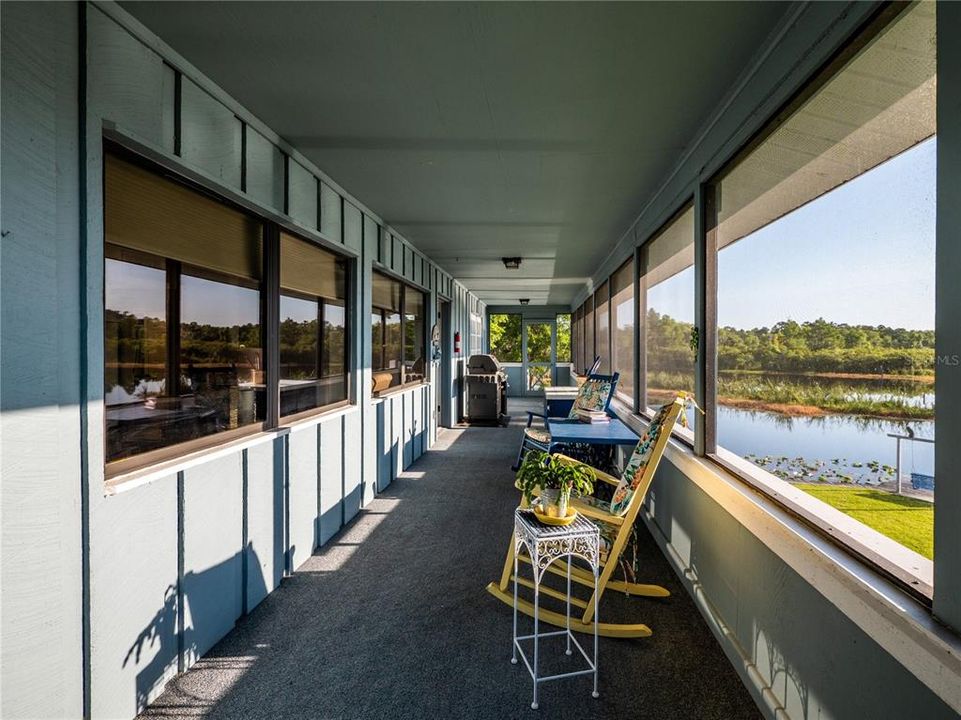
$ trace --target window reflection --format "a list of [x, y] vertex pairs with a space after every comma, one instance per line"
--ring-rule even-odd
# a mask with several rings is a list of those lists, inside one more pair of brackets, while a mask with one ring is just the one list
[[423, 294], [405, 288], [406, 292], [405, 299], [405, 341], [404, 356], [405, 382], [418, 382], [423, 381], [426, 375], [425, 360], [425, 333], [424, 298]]
[[181, 394], [180, 408], [184, 416], [179, 441], [187, 440], [248, 425], [264, 419], [266, 386], [264, 377], [260, 327], [260, 292], [256, 289], [186, 274], [181, 277], [181, 332], [180, 336]]
[[375, 272], [372, 284], [372, 390], [375, 395], [388, 389], [408, 383], [421, 382], [426, 378], [426, 335], [426, 303], [424, 294], [396, 280]]
[[161, 422], [167, 391], [166, 355], [167, 350], [166, 273], [162, 267], [151, 267], [108, 257], [105, 262], [105, 387], [107, 460], [119, 459], [163, 444]]
[[322, 376], [324, 383], [327, 404], [347, 399], [347, 375], [346, 370], [347, 348], [347, 333], [346, 310], [342, 302], [332, 301], [324, 301], [324, 352], [322, 356]]
[[307, 241], [283, 232], [281, 238], [280, 364], [280, 415], [286, 417], [346, 400], [349, 395], [346, 369], [347, 329], [345, 305], [346, 291], [346, 261]]

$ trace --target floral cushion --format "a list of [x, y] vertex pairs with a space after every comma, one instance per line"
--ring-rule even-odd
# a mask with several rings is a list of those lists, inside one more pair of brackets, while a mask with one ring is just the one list
[[525, 428], [525, 434], [526, 438], [541, 444], [549, 444], [551, 439], [550, 433], [546, 429], [534, 428]]
[[653, 448], [661, 432], [674, 403], [668, 403], [660, 408], [652, 420], [647, 430], [636, 446], [626, 465], [619, 483], [613, 495], [610, 505], [610, 512], [615, 515], [621, 515], [626, 512], [632, 497], [643, 479], [645, 470], [651, 457]]
[[578, 394], [572, 407], [569, 416], [571, 418], [576, 418], [576, 410], [581, 409], [593, 411], [602, 411], [606, 409], [607, 403], [611, 393], [611, 382], [597, 379], [589, 379], [580, 386]]

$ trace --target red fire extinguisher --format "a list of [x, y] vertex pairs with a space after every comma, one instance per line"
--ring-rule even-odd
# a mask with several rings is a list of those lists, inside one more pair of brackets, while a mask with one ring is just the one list
[[461, 350], [460, 346], [461, 338], [461, 334], [459, 331], [455, 331], [454, 336], [454, 354], [460, 354]]

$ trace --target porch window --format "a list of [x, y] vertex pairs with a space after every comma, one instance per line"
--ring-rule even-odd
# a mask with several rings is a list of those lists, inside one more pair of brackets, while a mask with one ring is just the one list
[[374, 272], [372, 286], [372, 335], [373, 393], [377, 395], [387, 390], [409, 384], [424, 382], [426, 378], [426, 305], [424, 293], [382, 273]]
[[601, 355], [601, 362], [599, 372], [609, 374], [611, 370], [609, 299], [609, 284], [606, 280], [594, 294], [594, 310], [595, 344], [596, 354]]
[[634, 375], [634, 339], [635, 323], [634, 294], [634, 265], [632, 257], [613, 274], [610, 281], [612, 297], [611, 318], [612, 347], [611, 368], [619, 373], [619, 382], [616, 391], [632, 408], [635, 384]]
[[583, 323], [582, 310], [579, 306], [574, 312], [572, 316], [572, 360], [575, 372], [579, 373], [583, 372]]
[[313, 244], [286, 233], [281, 233], [280, 244], [281, 256], [280, 337], [280, 415], [285, 418], [346, 400], [348, 396], [347, 365], [346, 281], [347, 265], [345, 260]]
[[[148, 169], [132, 159], [111, 150], [105, 153], [104, 180], [104, 376], [106, 473], [108, 477], [276, 425], [278, 412], [287, 419], [347, 400], [347, 260], [286, 232], [275, 233], [280, 242], [264, 243], [267, 223], [175, 178]], [[279, 268], [280, 291], [269, 304], [263, 280], [264, 260]], [[278, 329], [280, 366], [268, 366], [267, 327]], [[279, 307], [279, 316], [268, 317], [268, 307]]]
[[[641, 405], [648, 408], [649, 412], [675, 396], [678, 391], [692, 392], [694, 388], [696, 351], [694, 345], [697, 339], [694, 333], [694, 301], [695, 297], [694, 258], [694, 209], [689, 206], [678, 213], [650, 240], [640, 248], [640, 291], [645, 359], [645, 390]], [[690, 434], [679, 428], [680, 434]]]
[[594, 299], [591, 295], [586, 300], [582, 306], [584, 317], [584, 367], [589, 367], [593, 363], [595, 355], [594, 307]]
[[[746, 464], [786, 497], [800, 490], [798, 507], [838, 528], [838, 509], [925, 558], [933, 558], [935, 314], [935, 150], [936, 48], [934, 4], [918, 3], [853, 42], [847, 54], [815, 80], [811, 89], [712, 183], [709, 247], [717, 247], [717, 457], [738, 467]], [[883, 565], [888, 558], [872, 540], [855, 548]], [[853, 538], [857, 533], [839, 529], [835, 537]]]
[[262, 427], [266, 412], [261, 316], [262, 224], [254, 218], [109, 153], [105, 161], [104, 371], [106, 455], [109, 470], [126, 465], [134, 457], [146, 462], [156, 457], [155, 451], [212, 436], [228, 436]]

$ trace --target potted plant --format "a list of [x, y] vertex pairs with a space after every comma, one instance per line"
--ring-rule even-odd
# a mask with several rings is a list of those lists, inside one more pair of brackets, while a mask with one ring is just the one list
[[537, 493], [544, 513], [551, 517], [566, 518], [570, 498], [588, 495], [593, 492], [594, 472], [590, 466], [559, 455], [553, 455], [540, 451], [532, 450], [526, 456], [517, 474], [515, 486], [522, 491], [525, 500], [529, 505]]

